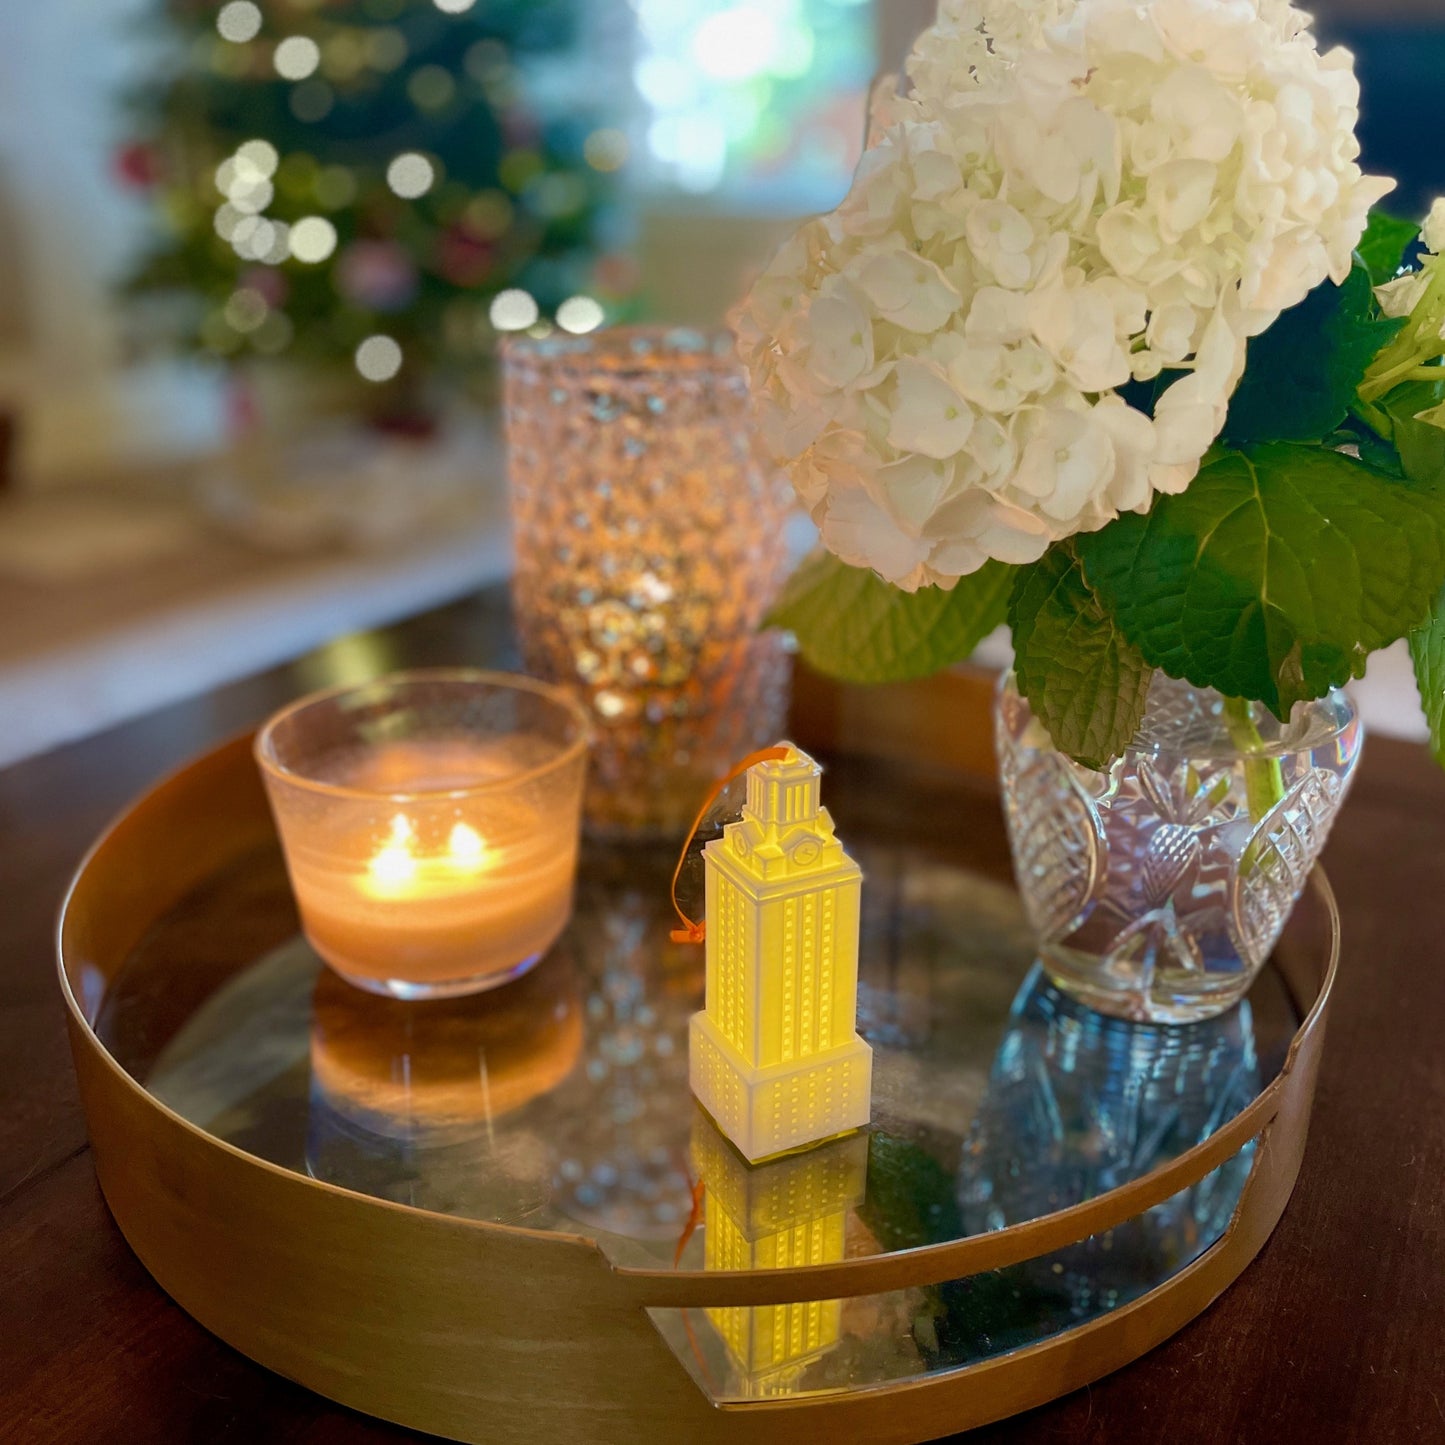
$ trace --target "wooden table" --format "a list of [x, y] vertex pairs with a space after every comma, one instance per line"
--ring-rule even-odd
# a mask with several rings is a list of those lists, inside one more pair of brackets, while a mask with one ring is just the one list
[[[1089, 1390], [969, 1437], [971, 1442], [1107, 1442], [1111, 1445], [1225, 1445], [1445, 1441], [1445, 878], [1445, 781], [1420, 748], [1375, 739], [1326, 859], [1344, 918], [1344, 957], [1304, 1169], [1288, 1214], [1252, 1269], [1206, 1315], [1147, 1357]], [[408, 664], [514, 662], [504, 601], [494, 593], [317, 652], [287, 667], [200, 697], [0, 774], [0, 1359], [0, 1440], [22, 1444], [148, 1445], [396, 1442], [419, 1437], [355, 1415], [257, 1367], [203, 1331], [160, 1291], [123, 1242], [97, 1189], [76, 1094], [54, 972], [52, 926], [62, 890], [85, 847], [118, 809], [164, 772], [306, 689]], [[854, 693], [803, 679], [797, 727], [804, 742], [887, 753], [922, 744], [954, 764], [954, 782], [936, 804], [972, 835], [984, 866], [1006, 869], [1006, 844], [986, 768], [986, 742], [952, 721], [979, 701], [979, 680], [952, 676], [887, 692]]]

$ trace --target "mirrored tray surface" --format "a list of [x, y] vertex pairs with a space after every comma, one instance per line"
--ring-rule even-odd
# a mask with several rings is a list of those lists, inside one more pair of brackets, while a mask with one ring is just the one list
[[[406, 1004], [355, 991], [327, 971], [300, 936], [279, 852], [267, 847], [242, 857], [157, 922], [106, 989], [95, 1027], [114, 1058], [159, 1101], [214, 1137], [296, 1173], [423, 1210], [592, 1238], [617, 1266], [690, 1271], [828, 1263], [946, 1242], [1040, 1217], [1139, 1178], [1188, 1150], [1245, 1108], [1279, 1073], [1300, 1017], [1278, 973], [1267, 969], [1244, 1004], [1214, 1022], [1178, 1028], [1106, 1020], [1063, 997], [1037, 969], [1014, 889], [930, 848], [927, 843], [844, 831], [865, 872], [859, 1028], [875, 1050], [872, 1129], [785, 1159], [749, 1168], [696, 1105], [687, 1087], [686, 1024], [702, 1003], [703, 951], [668, 941], [670, 854], [614, 848], [586, 854], [574, 921], [562, 944], [525, 980], [474, 999]], [[718, 1401], [827, 1392], [960, 1367], [1074, 1327], [1139, 1297], [1175, 1275], [1223, 1235], [1255, 1153], [1252, 1142], [1201, 1182], [1128, 1223], [1039, 1260], [944, 1286], [796, 1305], [652, 1312], [658, 1327], [706, 1393]]]

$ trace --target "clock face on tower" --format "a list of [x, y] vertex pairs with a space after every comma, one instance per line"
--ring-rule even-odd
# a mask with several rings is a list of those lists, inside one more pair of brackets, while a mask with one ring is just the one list
[[793, 863], [800, 866], [810, 866], [815, 863], [821, 855], [822, 850], [821, 845], [815, 838], [804, 836], [792, 844], [788, 851], [788, 855]]

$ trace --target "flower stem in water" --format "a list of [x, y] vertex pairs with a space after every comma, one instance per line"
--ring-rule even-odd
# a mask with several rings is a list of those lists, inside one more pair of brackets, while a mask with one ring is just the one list
[[1262, 755], [1265, 746], [1251, 712], [1251, 705], [1246, 699], [1226, 698], [1224, 704], [1224, 717], [1232, 739], [1243, 756], [1248, 806], [1252, 820], [1258, 823], [1286, 796], [1280, 759]]

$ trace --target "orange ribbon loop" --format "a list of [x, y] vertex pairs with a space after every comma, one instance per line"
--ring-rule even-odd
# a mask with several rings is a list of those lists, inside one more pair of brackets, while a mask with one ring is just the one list
[[706, 816], [724, 789], [758, 763], [785, 760], [791, 751], [787, 747], [775, 746], [751, 753], [713, 785], [697, 814], [682, 847], [677, 865], [672, 878], [671, 893], [673, 906], [683, 926], [670, 932], [671, 940], [676, 943], [699, 944], [706, 940], [706, 921], [694, 921], [683, 911], [677, 896], [678, 882], [691, 845]]

